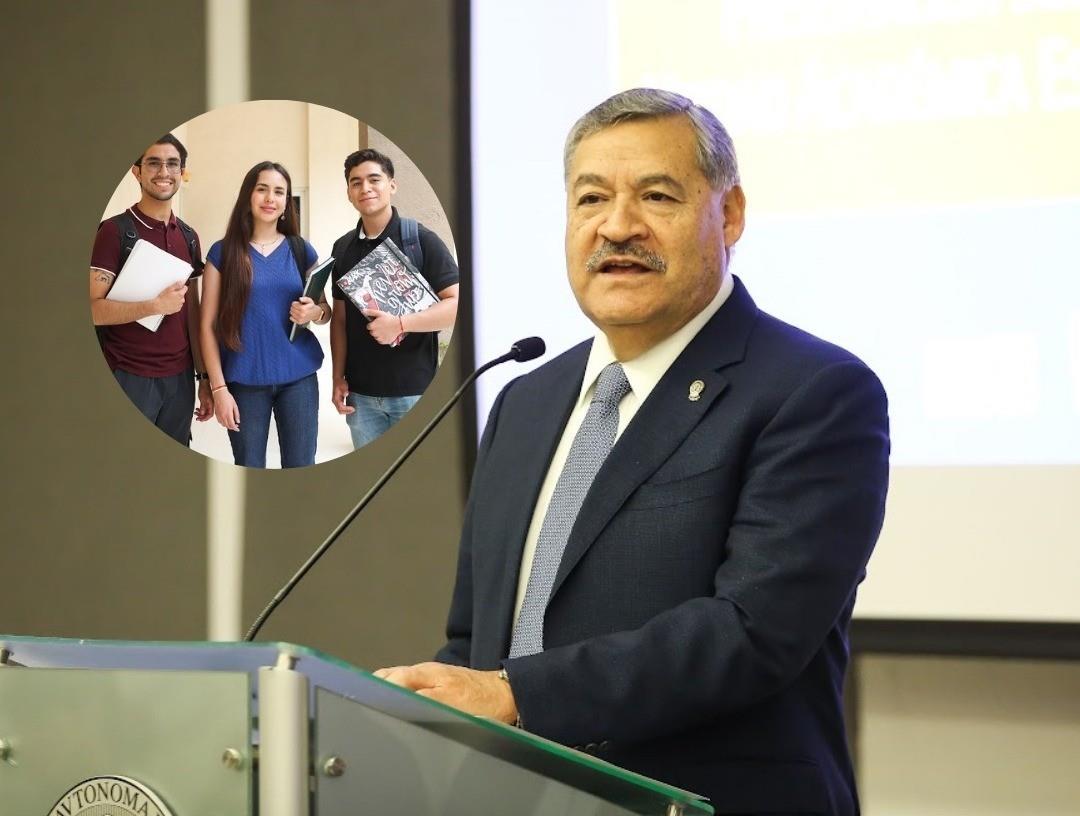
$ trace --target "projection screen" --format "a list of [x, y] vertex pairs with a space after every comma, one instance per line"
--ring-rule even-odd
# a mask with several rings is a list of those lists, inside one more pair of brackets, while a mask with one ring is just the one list
[[[615, 91], [639, 85], [683, 92], [715, 112], [734, 136], [748, 205], [746, 230], [731, 265], [763, 310], [855, 351], [880, 375], [890, 396], [894, 467], [886, 523], [856, 610], [861, 618], [1080, 622], [1080, 321], [1080, 2], [1060, 0], [863, 3], [856, 0], [708, 2], [553, 2], [532, 6], [473, 0], [474, 307], [476, 360], [497, 356], [517, 336], [538, 334], [548, 341], [549, 357], [593, 333], [566, 286], [562, 244], [564, 215], [561, 156], [564, 136], [576, 117]], [[481, 427], [499, 387], [522, 370], [502, 367], [482, 380], [477, 405]], [[528, 64], [519, 57], [525, 42], [542, 57]]]

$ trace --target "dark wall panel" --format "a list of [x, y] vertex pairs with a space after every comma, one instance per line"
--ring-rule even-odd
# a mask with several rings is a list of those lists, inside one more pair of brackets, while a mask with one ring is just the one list
[[[1, 428], [6, 478], [0, 508], [0, 632], [116, 638], [201, 638], [205, 630], [206, 461], [174, 445], [141, 419], [112, 382], [95, 344], [86, 299], [88, 253], [101, 210], [133, 154], [162, 131], [205, 111], [205, 3], [186, 1], [160, 6], [123, 2], [75, 3], [52, 1], [5, 6], [2, 54], [3, 86], [4, 268], [21, 293], [0, 321], [7, 362]], [[404, 148], [425, 173], [457, 226], [453, 19], [456, 5], [449, 1], [292, 3], [281, 0], [252, 0], [251, 98], [291, 98], [327, 105], [368, 121]], [[426, 658], [437, 646], [450, 590], [464, 493], [460, 420], [451, 417], [264, 629], [264, 637], [300, 641], [366, 665]], [[358, 454], [302, 472], [252, 472], [249, 479], [245, 623], [324, 536], [452, 391], [458, 377], [456, 342], [428, 395], [393, 432]]]
[[[325, 105], [354, 116], [385, 134], [409, 155], [432, 185], [457, 233], [460, 220], [454, 206], [457, 192], [453, 22], [455, 4], [447, 0], [294, 3], [289, 0], [266, 0], [253, 5], [251, 92], [252, 98], [288, 98]], [[429, 658], [440, 643], [455, 563], [463, 493], [461, 424], [451, 415], [265, 627], [262, 636], [305, 642], [368, 667]], [[416, 408], [386, 436], [357, 453], [302, 473], [255, 473], [249, 482], [246, 617], [252, 618], [280, 584], [333, 527], [453, 391], [459, 379], [456, 348], [452, 348], [438, 376]]]
[[120, 176], [147, 142], [206, 107], [203, 2], [176, 2], [167, 7], [123, 2], [77, 3], [45, 0], [5, 4], [0, 62], [3, 85], [3, 264], [11, 299], [1, 322], [5, 364], [0, 436], [5, 464], [0, 516], [0, 632], [101, 637], [199, 637], [205, 629], [205, 466], [202, 459], [168, 440], [141, 418], [115, 385], [101, 357], [90, 322], [87, 295], [89, 253], [100, 214]]

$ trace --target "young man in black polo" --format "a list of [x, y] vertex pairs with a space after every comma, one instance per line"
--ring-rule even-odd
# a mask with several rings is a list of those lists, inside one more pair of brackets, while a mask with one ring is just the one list
[[[333, 295], [345, 308], [335, 308], [330, 326], [334, 384], [332, 396], [336, 411], [346, 416], [355, 449], [376, 439], [400, 419], [417, 402], [435, 374], [438, 362], [438, 331], [450, 328], [456, 319], [459, 273], [452, 255], [437, 235], [418, 223], [419, 247], [423, 257], [420, 271], [438, 297], [440, 302], [421, 312], [400, 317], [373, 310], [360, 311], [335, 285]], [[378, 151], [366, 149], [348, 155], [344, 167], [349, 200], [361, 216], [357, 228], [337, 239], [331, 252], [336, 261], [333, 274], [334, 283], [387, 238], [405, 251], [401, 218], [391, 202], [397, 188], [392, 160]], [[404, 332], [404, 339], [396, 346], [390, 345]]]
[[[125, 394], [152, 423], [181, 444], [189, 445], [192, 415], [201, 422], [213, 416], [212, 398], [199, 347], [199, 297], [196, 282], [167, 287], [152, 299], [139, 302], [118, 302], [105, 299], [122, 267], [121, 240], [124, 230], [133, 229], [137, 238], [143, 239], [193, 266], [192, 279], [202, 273], [202, 257], [197, 236], [172, 213], [171, 199], [179, 191], [188, 151], [177, 138], [167, 133], [145, 150], [130, 170], [142, 189], [140, 200], [126, 211], [101, 223], [94, 243], [90, 269], [90, 301], [93, 323], [97, 326], [105, 359]], [[157, 313], [166, 315], [155, 333], [143, 327], [137, 320]], [[198, 386], [199, 406], [195, 412], [195, 382]]]

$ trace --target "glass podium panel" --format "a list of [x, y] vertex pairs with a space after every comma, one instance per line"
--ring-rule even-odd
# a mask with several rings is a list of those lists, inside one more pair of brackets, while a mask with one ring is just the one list
[[[250, 691], [247, 675], [241, 672], [193, 672], [189, 671], [45, 669], [34, 672], [0, 668], [0, 738], [8, 742], [8, 758], [0, 764], [0, 813], [46, 816], [53, 811], [79, 813], [82, 805], [130, 804], [135, 813], [144, 802], [133, 787], [112, 780], [129, 779], [146, 788], [176, 814], [251, 814], [252, 774], [249, 760], [250, 718], [246, 715]], [[225, 750], [236, 750], [239, 761], [230, 766], [221, 762]], [[130, 811], [105, 809], [98, 813], [126, 813]], [[89, 780], [99, 780], [95, 785], [79, 785]]]
[[[196, 643], [89, 641], [0, 635], [0, 650], [6, 650], [7, 666], [18, 667], [236, 673], [257, 690], [259, 668], [274, 666], [282, 654], [295, 659], [295, 670], [308, 678], [311, 690], [310, 713], [315, 721], [313, 747], [318, 805], [324, 796], [331, 803], [335, 789], [344, 790], [364, 762], [352, 763], [343, 757], [345, 773], [328, 777], [323, 766], [337, 751], [355, 750], [377, 751], [382, 747], [413, 758], [410, 773], [399, 781], [380, 773], [377, 779], [404, 793], [469, 791], [481, 797], [496, 789], [510, 795], [511, 786], [523, 795], [503, 801], [496, 812], [545, 813], [549, 812], [593, 814], [712, 814], [712, 807], [698, 796], [633, 773], [515, 728], [469, 715], [390, 684], [358, 668], [309, 648], [286, 643]], [[4, 739], [8, 702], [0, 692], [0, 739]], [[477, 801], [460, 809], [419, 812], [490, 812]], [[251, 698], [235, 704], [242, 717], [252, 712]], [[0, 790], [4, 787], [5, 766], [0, 762]], [[0, 665], [0, 676], [17, 673]], [[373, 746], [368, 734], [381, 734]], [[417, 762], [432, 764], [417, 771]], [[505, 808], [506, 801], [517, 802], [513, 808]], [[523, 794], [532, 790], [539, 799]], [[566, 809], [570, 803], [583, 809]]]
[[[407, 813], [413, 816], [470, 816], [505, 813], [520, 816], [625, 816], [636, 813], [664, 813], [649, 796], [642, 796], [636, 810], [623, 806], [631, 801], [631, 790], [609, 790], [609, 798], [623, 801], [623, 805], [528, 770], [495, 752], [485, 753], [417, 725], [402, 721], [321, 689], [316, 692], [317, 717], [314, 732], [313, 752], [316, 771], [314, 812], [322, 816], [346, 816], [355, 813], [359, 802], [372, 813]], [[601, 786], [610, 780], [601, 777], [591, 782]], [[356, 740], [356, 734], [365, 734], [364, 740]]]

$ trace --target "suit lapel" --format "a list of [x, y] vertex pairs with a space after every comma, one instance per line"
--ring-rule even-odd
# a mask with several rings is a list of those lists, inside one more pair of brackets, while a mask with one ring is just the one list
[[[723, 306], [692, 340], [663, 376], [622, 434], [595, 479], [572, 530], [558, 570], [552, 592], [553, 599], [567, 577], [631, 494], [665, 462], [698, 424], [729, 385], [720, 370], [741, 360], [758, 310], [737, 278], [735, 288]], [[699, 380], [703, 385], [696, 400], [690, 398], [692, 384]]]

